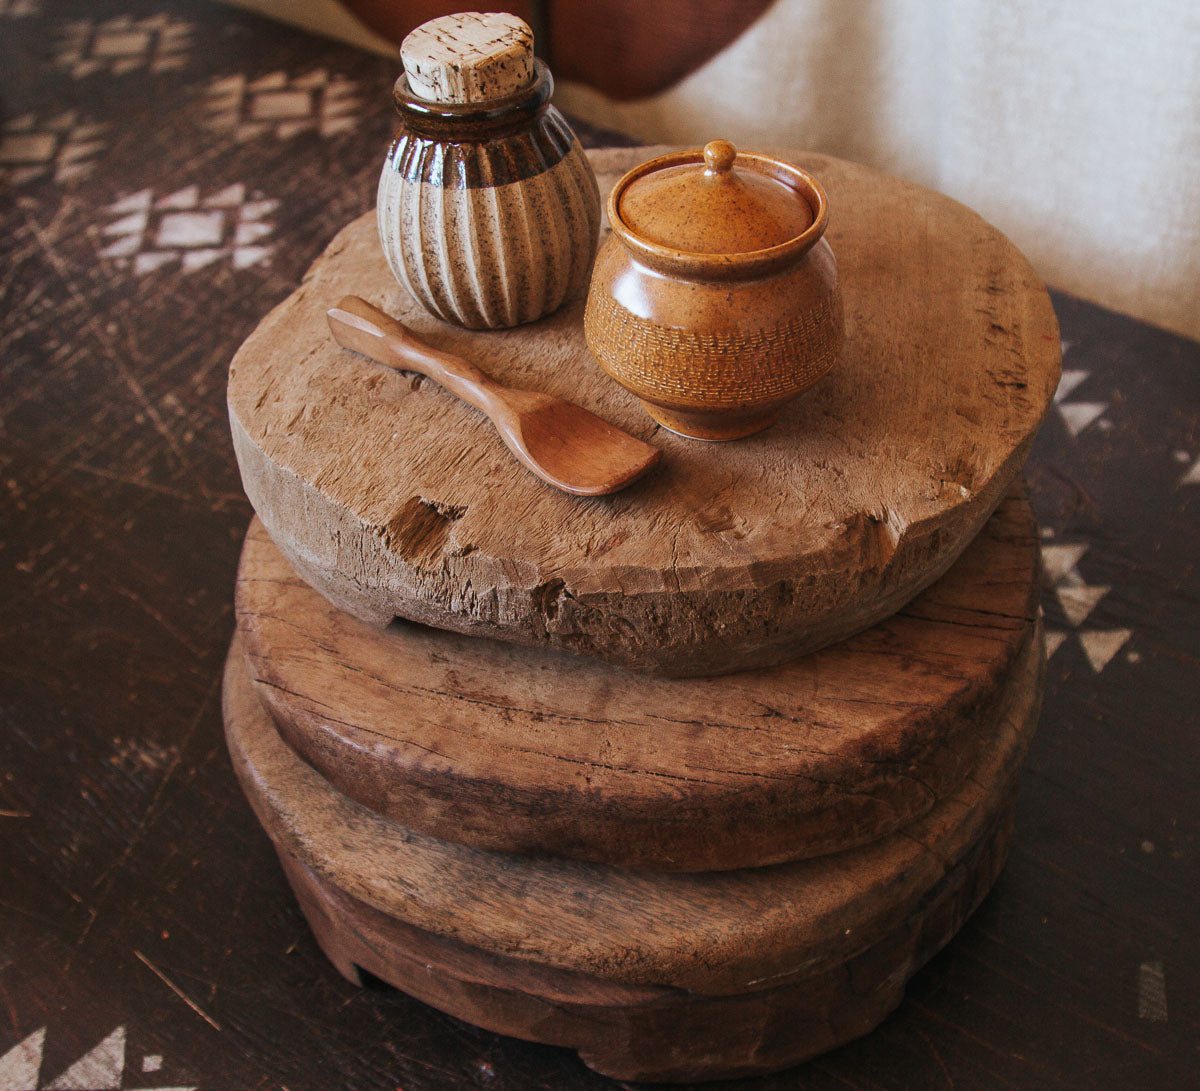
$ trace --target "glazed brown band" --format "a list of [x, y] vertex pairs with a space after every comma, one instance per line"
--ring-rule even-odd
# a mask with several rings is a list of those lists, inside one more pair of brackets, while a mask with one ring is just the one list
[[524, 180], [553, 168], [566, 156], [575, 138], [564, 118], [555, 108], [547, 106], [529, 128], [500, 138], [477, 142], [452, 142], [421, 135], [402, 127], [397, 135], [387, 159], [388, 166], [402, 175], [406, 181], [459, 189], [469, 189], [500, 186]]

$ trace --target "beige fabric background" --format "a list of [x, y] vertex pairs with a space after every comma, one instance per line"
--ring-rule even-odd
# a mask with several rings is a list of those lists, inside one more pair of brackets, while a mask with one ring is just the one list
[[[1200, 0], [1000, 0], [779, 0], [757, 24], [691, 77], [662, 95], [632, 103], [613, 103], [581, 85], [560, 84], [557, 102], [578, 115], [652, 141], [699, 143], [718, 135], [748, 146], [801, 146], [872, 164], [944, 192], [971, 206], [1007, 233], [1023, 249], [1049, 284], [1200, 338]], [[291, 7], [314, 26], [322, 12], [342, 25], [329, 31], [381, 49], [333, 0], [242, 0], [256, 6]]]
[[336, 0], [222, 0], [229, 3], [289, 22], [304, 29], [336, 38], [375, 52], [386, 54], [398, 54], [398, 50], [386, 39], [372, 31]]

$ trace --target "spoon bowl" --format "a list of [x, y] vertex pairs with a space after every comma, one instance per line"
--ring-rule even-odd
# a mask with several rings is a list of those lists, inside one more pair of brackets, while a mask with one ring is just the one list
[[489, 417], [507, 446], [521, 463], [552, 486], [572, 494], [590, 496], [610, 494], [624, 488], [650, 470], [661, 458], [661, 450], [636, 438], [573, 403], [543, 393], [513, 389], [499, 383], [462, 358], [437, 350], [419, 340], [401, 323], [357, 296], [346, 296], [326, 314], [336, 342], [396, 370], [415, 371], [430, 378]]

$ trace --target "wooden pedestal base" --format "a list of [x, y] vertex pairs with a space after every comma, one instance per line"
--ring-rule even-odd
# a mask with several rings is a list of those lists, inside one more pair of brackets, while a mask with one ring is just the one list
[[616, 1079], [675, 1082], [763, 1074], [784, 1069], [870, 1032], [901, 1002], [908, 978], [948, 942], [986, 894], [1003, 866], [1010, 843], [1013, 793], [974, 851], [936, 886], [917, 910], [874, 945], [840, 965], [778, 987], [715, 997], [669, 988], [627, 986], [486, 953], [404, 924], [348, 896], [285, 853], [279, 854], [288, 878], [320, 946], [340, 973], [361, 985], [360, 969], [447, 1013], [491, 1031], [576, 1050], [587, 1066]]
[[909, 976], [949, 940], [995, 881], [1008, 847], [1017, 773], [1036, 722], [1041, 684], [1040, 641], [1036, 641], [1001, 684], [1001, 725], [963, 785], [924, 816], [889, 837], [846, 852], [774, 866], [711, 874], [638, 874], [596, 864], [479, 850], [415, 833], [340, 794], [283, 741], [254, 691], [240, 645], [232, 648], [224, 684], [227, 741], [243, 788], [270, 836], [321, 946], [344, 976], [357, 981], [360, 967], [451, 1014], [500, 1032], [575, 1049], [597, 1071], [623, 1079], [672, 1080], [712, 1079], [778, 1070], [866, 1033], [899, 1003]]

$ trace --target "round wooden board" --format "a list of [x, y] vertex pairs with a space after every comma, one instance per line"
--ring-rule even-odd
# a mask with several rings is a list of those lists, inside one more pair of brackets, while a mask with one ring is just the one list
[[925, 813], [957, 788], [995, 735], [1006, 685], [1034, 640], [1037, 614], [1036, 537], [1028, 502], [1016, 494], [1006, 500], [948, 573], [898, 614], [847, 641], [779, 667], [706, 679], [662, 679], [631, 675], [575, 656], [464, 636], [402, 622], [380, 633], [336, 609], [298, 578], [258, 522], [251, 525], [241, 560], [236, 598], [239, 630], [258, 691], [288, 743], [342, 792], [386, 816], [440, 839], [500, 850], [547, 853], [637, 869], [695, 871], [748, 867], [825, 854], [875, 840]]
[[[1048, 295], [1027, 262], [1002, 235], [957, 202], [870, 169], [827, 157], [782, 153], [816, 175], [830, 194], [830, 240], [841, 268], [847, 327], [845, 354], [828, 376], [790, 405], [778, 425], [745, 441], [718, 445], [689, 441], [656, 428], [630, 395], [605, 377], [587, 352], [582, 333], [582, 300], [537, 323], [511, 331], [475, 332], [450, 327], [426, 315], [392, 278], [381, 255], [372, 213], [340, 232], [294, 294], [267, 316], [231, 364], [228, 396], [233, 436], [246, 491], [273, 538], [303, 576], [337, 605], [380, 627], [398, 616], [462, 632], [560, 648], [653, 674], [716, 674], [776, 663], [845, 637], [892, 613], [940, 575], [977, 532], [1017, 475], [1058, 382], [1060, 338]], [[405, 321], [430, 343], [474, 360], [505, 382], [566, 397], [664, 449], [664, 465], [650, 477], [613, 497], [582, 499], [557, 492], [517, 465], [486, 420], [425, 379], [395, 374], [337, 347], [326, 328], [325, 310], [347, 293], [359, 294]], [[602, 191], [655, 148], [593, 153]]]
[[978, 767], [953, 795], [895, 835], [843, 853], [772, 867], [698, 874], [650, 874], [560, 859], [490, 852], [437, 840], [388, 820], [338, 792], [282, 740], [255, 694], [241, 648], [235, 642], [226, 669], [224, 700], [227, 743], [243, 789], [280, 852], [312, 870], [320, 879], [387, 917], [483, 951], [624, 984], [668, 986], [713, 996], [758, 990], [828, 970], [872, 946], [915, 911], [947, 874], [968, 857], [1004, 813], [1036, 721], [1041, 681], [1040, 645], [1031, 649], [1010, 678], [1006, 715]]
[[280, 860], [320, 946], [342, 974], [359, 985], [361, 969], [456, 1017], [500, 1033], [577, 1050], [587, 1065], [617, 1080], [692, 1081], [762, 1074], [785, 1068], [867, 1033], [901, 1002], [908, 978], [951, 939], [991, 887], [1003, 865], [1010, 842], [1015, 796], [1010, 795], [994, 822], [962, 860], [945, 875], [907, 917], [873, 945], [837, 965], [779, 986], [715, 997], [670, 988], [622, 985], [584, 974], [548, 968], [526, 960], [492, 954], [413, 928], [350, 897], [285, 853]]

